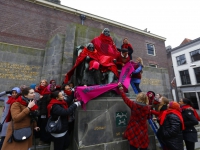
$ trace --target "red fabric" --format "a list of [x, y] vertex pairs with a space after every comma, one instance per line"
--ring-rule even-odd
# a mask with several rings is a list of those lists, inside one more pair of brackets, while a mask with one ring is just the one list
[[64, 90], [64, 93], [69, 96], [73, 93], [72, 92], [71, 90]]
[[106, 36], [103, 34], [102, 34], [98, 37], [95, 38], [90, 42], [94, 44], [95, 49], [97, 49], [98, 53], [101, 57], [103, 55], [107, 56], [110, 56], [114, 58], [117, 58], [117, 56], [119, 52], [116, 47], [111, 37], [110, 36]]
[[160, 118], [160, 125], [163, 125], [165, 119], [168, 114], [174, 114], [179, 117], [180, 120], [182, 125], [182, 130], [184, 130], [185, 129], [183, 119], [180, 111], [179, 111], [175, 109], [167, 109], [169, 110], [165, 110], [162, 114]]
[[86, 57], [87, 56], [88, 56], [94, 60], [98, 61], [99, 59], [98, 55], [97, 54], [97, 50], [95, 50], [92, 52], [86, 48], [83, 49], [83, 50], [77, 58], [75, 63], [71, 70], [66, 74], [65, 78], [64, 83], [67, 84], [73, 74], [75, 70], [83, 61]]
[[89, 63], [89, 70], [94, 69], [98, 70], [100, 65], [97, 61], [93, 60], [92, 59]]
[[[105, 55], [99, 56], [97, 50], [95, 50], [92, 52], [86, 48], [83, 49], [83, 50], [77, 58], [75, 63], [71, 70], [66, 74], [64, 82], [65, 84], [68, 83], [68, 82], [73, 74], [75, 70], [83, 61], [86, 57], [87, 56], [88, 56], [94, 60], [98, 62], [103, 66], [101, 70], [103, 72], [109, 70], [111, 70], [118, 78], [119, 76], [116, 65], [113, 62], [113, 61], [112, 57], [108, 56], [103, 56]], [[93, 65], [92, 63], [91, 65]]]
[[9, 100], [8, 98], [7, 104], [10, 104], [10, 108], [9, 107], [8, 113], [6, 117], [6, 122], [10, 122], [11, 120], [11, 114], [10, 109], [12, 105], [15, 101], [16, 103], [17, 98], [13, 98], [12, 96], [9, 96]]
[[68, 109], [68, 107], [67, 103], [63, 100], [51, 99], [51, 100], [48, 105], [47, 107], [48, 113], [48, 117], [50, 117], [50, 113], [51, 109], [54, 104], [63, 105], [61, 106], [65, 109]]
[[131, 116], [129, 122], [127, 126], [124, 134], [125, 138], [127, 138], [130, 144], [131, 145], [135, 147], [146, 148], [147, 148], [149, 144], [148, 131], [147, 123], [147, 119], [149, 119], [150, 113], [149, 109], [150, 110], [148, 105], [142, 105], [135, 103], [137, 102], [132, 101], [128, 98], [127, 98], [125, 93], [121, 91], [120, 90], [122, 98], [126, 104], [130, 107], [131, 111]]
[[41, 85], [37, 88], [39, 89], [35, 91], [37, 92], [41, 95], [50, 94], [52, 93], [48, 90], [47, 86], [41, 86]]
[[[18, 101], [21, 105], [28, 106], [28, 103], [22, 99], [21, 95], [16, 101], [17, 103]], [[29, 110], [33, 111], [38, 110], [38, 106], [36, 104]]]
[[127, 57], [122, 57], [121, 53], [119, 53], [116, 60], [117, 62], [116, 61], [117, 67], [117, 68], [121, 70], [123, 66], [121, 65], [124, 64], [125, 64], [130, 61], [130, 57], [127, 55], [129, 57], [125, 58]]
[[[152, 92], [147, 92], [147, 96], [149, 101], [149, 105], [152, 105], [154, 100], [154, 96]], [[150, 97], [150, 94], [152, 94], [152, 97]]]
[[[10, 107], [11, 109], [12, 104], [15, 102], [19, 102], [21, 105], [28, 106], [28, 103], [23, 100], [21, 96], [18, 97], [18, 98], [14, 100], [10, 100], [11, 104], [10, 102]], [[8, 113], [8, 114], [6, 118], [6, 122], [10, 122], [12, 117], [11, 116], [11, 115], [10, 108]], [[33, 111], [38, 110], [38, 106], [36, 104], [29, 110]]]
[[194, 113], [194, 115], [199, 122], [200, 120], [200, 118], [198, 114], [195, 109], [194, 109], [189, 105], [185, 105], [181, 107], [182, 110], [189, 109], [187, 108], [192, 108], [192, 109]]
[[157, 120], [160, 125], [160, 120], [162, 115], [165, 110], [163, 111], [159, 111], [151, 110], [151, 114], [153, 114], [157, 116]]
[[129, 49], [129, 46], [132, 50], [133, 48], [131, 44], [130, 44], [124, 44], [120, 47], [127, 49]]

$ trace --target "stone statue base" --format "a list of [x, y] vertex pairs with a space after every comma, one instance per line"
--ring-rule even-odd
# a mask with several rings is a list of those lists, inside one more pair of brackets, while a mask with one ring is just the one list
[[[130, 116], [130, 109], [123, 101], [120, 97], [99, 97], [91, 101], [90, 100], [86, 106], [86, 110], [81, 109], [83, 108], [78, 108], [76, 112], [75, 119], [75, 123], [73, 143], [73, 150], [114, 150], [112, 149], [119, 150], [123, 150], [121, 149], [128, 150], [129, 148], [129, 144], [127, 140], [123, 138], [123, 135], [129, 120]], [[155, 139], [153, 131], [149, 127], [149, 135], [150, 141], [149, 150], [155, 150]]]

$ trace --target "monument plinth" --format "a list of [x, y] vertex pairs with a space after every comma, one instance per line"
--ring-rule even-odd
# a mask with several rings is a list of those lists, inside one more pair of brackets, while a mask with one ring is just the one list
[[[123, 136], [125, 130], [129, 120], [130, 116], [130, 109], [124, 102], [120, 97], [99, 97], [88, 102], [86, 106], [86, 111], [81, 108], [77, 109], [76, 114], [75, 126], [74, 131], [73, 150], [114, 150], [112, 149], [119, 150], [129, 150], [129, 144], [127, 140]], [[155, 150], [155, 139], [153, 131], [149, 127], [149, 135], [150, 141], [149, 150]]]

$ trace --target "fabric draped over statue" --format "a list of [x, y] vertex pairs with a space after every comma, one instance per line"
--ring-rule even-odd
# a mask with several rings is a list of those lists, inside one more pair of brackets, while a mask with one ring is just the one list
[[[90, 51], [86, 48], [83, 49], [83, 50], [77, 58], [75, 63], [71, 70], [66, 74], [65, 78], [64, 83], [68, 83], [68, 82], [73, 74], [74, 74], [75, 69], [84, 61], [87, 56], [88, 56], [93, 59], [90, 64], [90, 66], [92, 66], [96, 67], [96, 65], [95, 61], [97, 61], [98, 63], [99, 59], [99, 58], [97, 54], [97, 50], [91, 51]], [[91, 67], [90, 69], [92, 69]]]

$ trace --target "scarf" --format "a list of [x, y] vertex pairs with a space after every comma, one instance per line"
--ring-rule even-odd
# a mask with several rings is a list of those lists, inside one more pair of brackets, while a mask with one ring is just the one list
[[48, 117], [50, 117], [50, 113], [51, 109], [52, 108], [54, 104], [63, 105], [61, 106], [65, 109], [68, 109], [68, 107], [67, 103], [63, 100], [51, 99], [51, 100], [48, 105], [47, 107], [48, 113]]
[[20, 97], [14, 98], [11, 96], [10, 95], [8, 100], [7, 103], [8, 104], [10, 105], [7, 116], [6, 117], [6, 122], [10, 122], [11, 120], [11, 113], [10, 108], [11, 110], [11, 106], [15, 101], [16, 103], [17, 98], [18, 98]]
[[70, 90], [64, 90], [64, 93], [68, 96], [70, 96], [72, 93], [72, 91]]
[[[22, 105], [24, 106], [28, 106], [28, 104], [30, 100], [29, 99], [22, 96], [20, 96], [16, 99], [11, 98], [13, 99], [8, 99], [10, 100], [6, 103], [10, 104], [10, 108], [9, 107], [8, 115], [6, 117], [6, 122], [10, 122], [12, 118], [10, 109], [11, 109], [11, 107], [14, 102], [18, 102]], [[30, 107], [30, 111], [33, 111], [38, 110], [38, 106], [36, 105], [34, 105], [31, 109]]]
[[200, 120], [200, 118], [198, 114], [195, 109], [193, 109], [190, 105], [183, 105], [182, 107], [181, 105], [181, 110], [185, 110], [189, 108], [192, 108], [191, 110], [193, 110], [194, 114], [194, 115], [199, 122]]
[[179, 117], [180, 120], [182, 125], [182, 130], [184, 130], [185, 129], [183, 119], [180, 111], [179, 111], [175, 109], [170, 109], [163, 111], [163, 112], [160, 118], [160, 125], [163, 125], [165, 119], [168, 114], [174, 114]]

